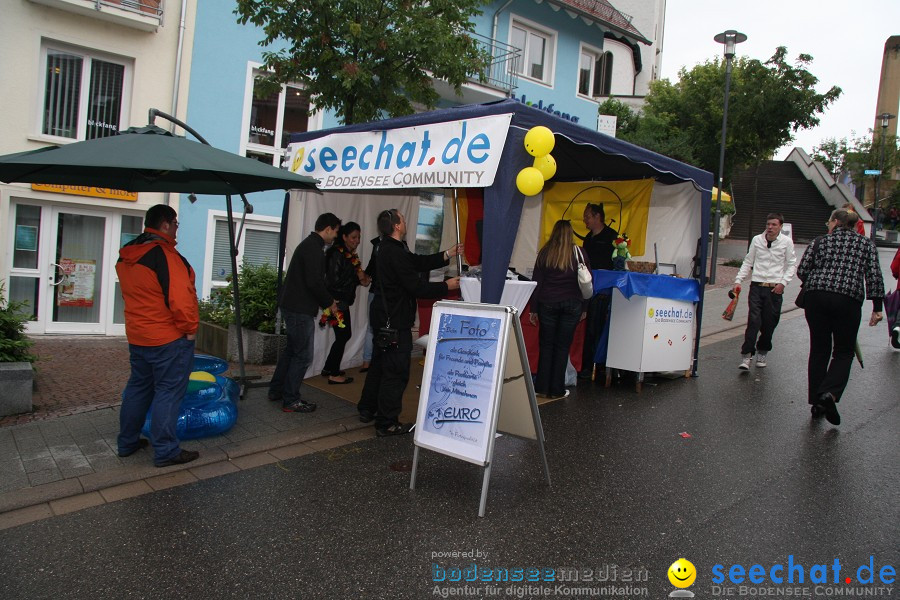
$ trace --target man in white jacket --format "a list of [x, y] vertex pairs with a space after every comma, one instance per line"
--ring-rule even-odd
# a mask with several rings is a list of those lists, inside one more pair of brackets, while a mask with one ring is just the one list
[[767, 367], [767, 353], [772, 349], [772, 337], [780, 319], [784, 290], [795, 274], [797, 260], [793, 242], [788, 236], [782, 235], [783, 217], [780, 213], [770, 213], [767, 217], [765, 233], [755, 236], [752, 240], [749, 250], [735, 279], [734, 291], [739, 291], [742, 283], [753, 270], [748, 298], [749, 308], [748, 322], [741, 351], [742, 359], [738, 368], [744, 371], [749, 371], [754, 353], [757, 358], [756, 367]]

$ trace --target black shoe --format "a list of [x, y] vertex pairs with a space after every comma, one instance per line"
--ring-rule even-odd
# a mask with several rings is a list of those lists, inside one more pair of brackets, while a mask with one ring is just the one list
[[825, 410], [823, 406], [819, 404], [815, 404], [811, 406], [811, 416], [815, 419], [823, 417], [825, 413]]
[[900, 349], [900, 325], [896, 325], [891, 331], [891, 343], [892, 347], [896, 349]]
[[371, 413], [367, 412], [359, 412], [359, 418], [360, 422], [365, 423], [370, 423], [375, 419], [375, 415]]
[[324, 369], [323, 369], [320, 374], [324, 377], [336, 376], [340, 376], [345, 374], [345, 371], [341, 370], [335, 371], [331, 371]]
[[378, 437], [384, 437], [408, 434], [412, 430], [412, 425], [408, 424], [396, 423], [388, 427], [375, 430]]
[[819, 398], [819, 404], [823, 407], [825, 419], [832, 425], [840, 425], [841, 421], [841, 418], [837, 410], [834, 396], [830, 393], [823, 393]]
[[353, 382], [354, 378], [352, 377], [345, 377], [344, 380], [340, 381], [332, 380], [333, 379], [328, 379], [328, 384], [331, 385], [338, 385], [349, 384]]
[[182, 449], [179, 454], [172, 458], [154, 465], [159, 468], [182, 464], [188, 463], [196, 460], [199, 456], [199, 452], [195, 451], [184, 450]]
[[592, 370], [583, 370], [577, 373], [577, 379], [582, 380], [589, 380], [593, 378], [593, 374]]
[[132, 455], [136, 452], [149, 446], [149, 440], [140, 437], [135, 447], [129, 450], [125, 451], [119, 451], [118, 455], [121, 459]]
[[270, 392], [267, 397], [268, 397], [268, 400], [273, 401], [281, 401], [283, 398], [281, 394], [272, 393]]
[[283, 406], [282, 409], [283, 412], [310, 413], [316, 410], [316, 404], [299, 400], [291, 404]]

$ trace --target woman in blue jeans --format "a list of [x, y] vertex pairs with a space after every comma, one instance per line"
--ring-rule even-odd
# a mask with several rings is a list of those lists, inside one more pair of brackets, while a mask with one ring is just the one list
[[[584, 304], [577, 280], [578, 248], [574, 245], [572, 224], [567, 220], [560, 220], [555, 223], [549, 239], [539, 252], [534, 268], [533, 279], [537, 284], [531, 299], [531, 307], [537, 306], [537, 311], [532, 310], [530, 318], [533, 325], [540, 321], [539, 338], [539, 358], [535, 384], [536, 395], [562, 399], [570, 394], [565, 388], [565, 376], [570, 346], [573, 340], [574, 332], [582, 313]], [[586, 256], [581, 255], [582, 261], [590, 267]]]

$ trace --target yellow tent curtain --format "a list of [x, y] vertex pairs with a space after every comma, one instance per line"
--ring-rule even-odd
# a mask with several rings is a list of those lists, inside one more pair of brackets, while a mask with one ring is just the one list
[[625, 233], [631, 241], [630, 253], [635, 256], [644, 256], [647, 242], [647, 228], [651, 196], [655, 181], [651, 178], [642, 180], [565, 183], [556, 182], [545, 185], [543, 196], [543, 210], [540, 243], [541, 247], [546, 242], [556, 221], [562, 218], [570, 219], [574, 230], [580, 235], [588, 234], [581, 217], [588, 203], [603, 205], [607, 223], [620, 233]]

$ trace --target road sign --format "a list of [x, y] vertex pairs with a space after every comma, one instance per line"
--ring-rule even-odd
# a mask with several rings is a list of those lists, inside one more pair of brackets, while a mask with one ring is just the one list
[[881, 170], [869, 169], [868, 169], [864, 171], [864, 175], [870, 176], [868, 175], [876, 176], [881, 175]]

